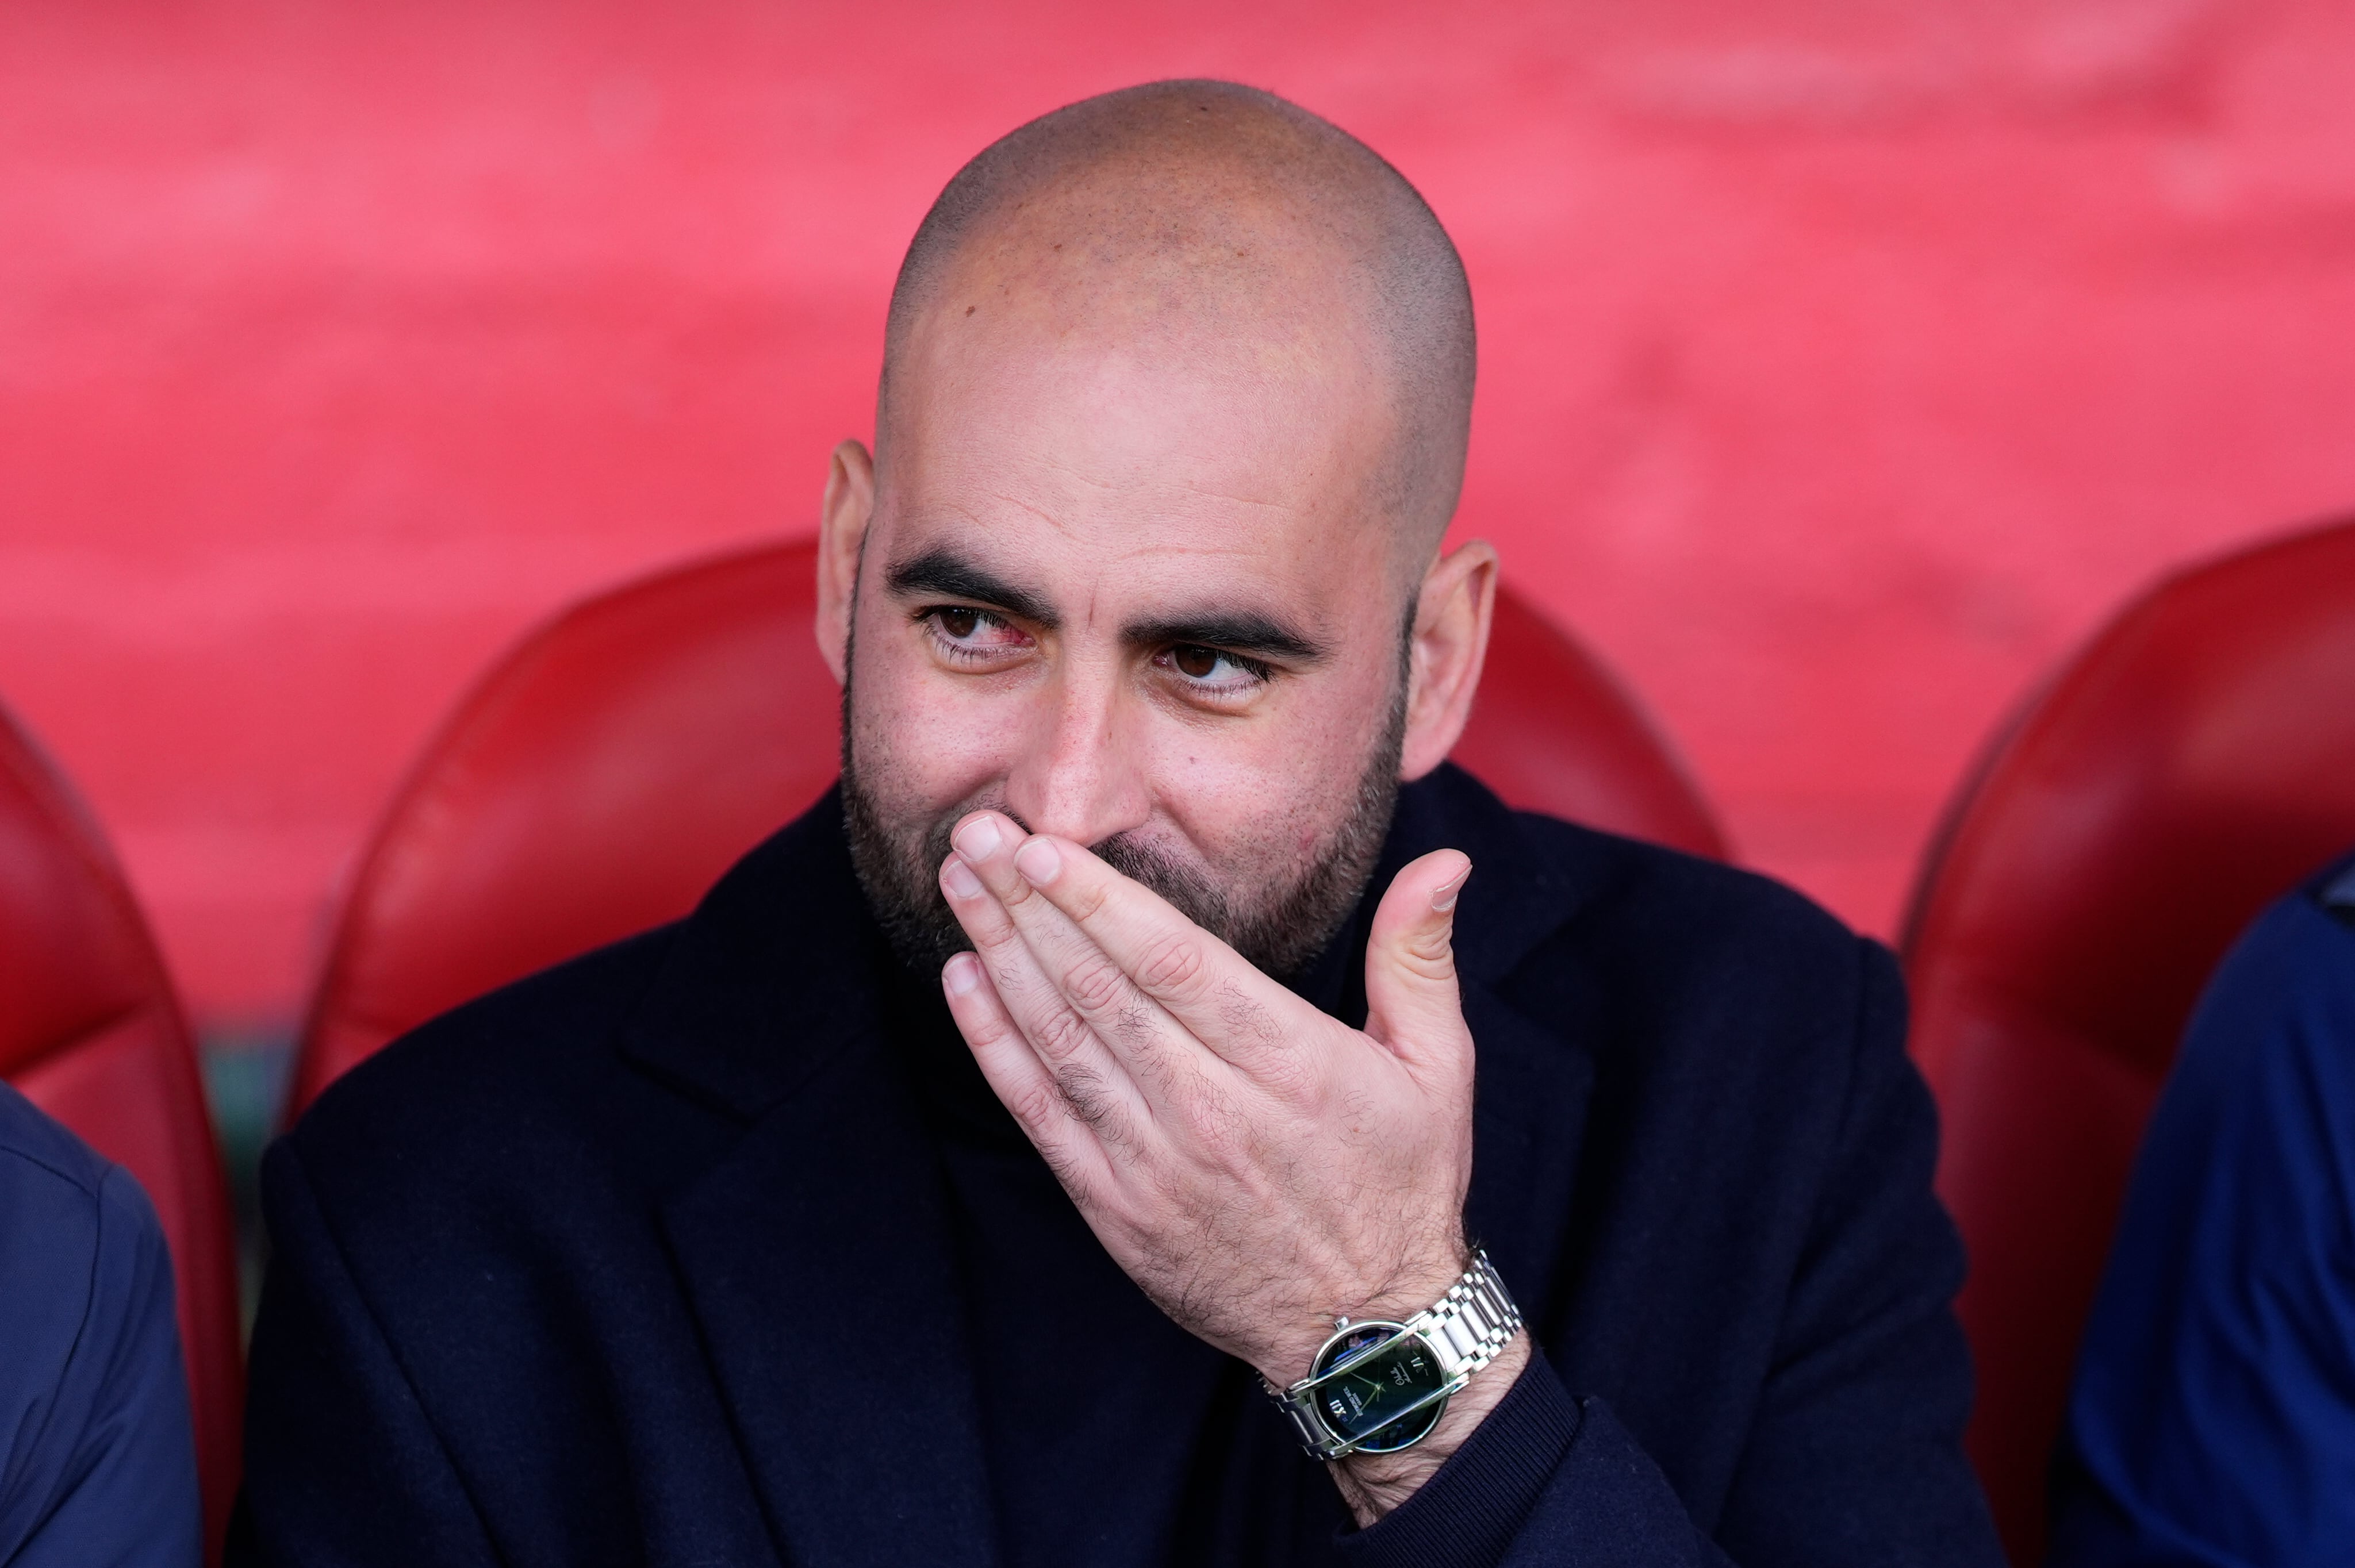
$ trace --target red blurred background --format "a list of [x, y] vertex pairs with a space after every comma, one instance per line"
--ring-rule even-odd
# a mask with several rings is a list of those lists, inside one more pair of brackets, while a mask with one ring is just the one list
[[283, 1034], [300, 1005], [333, 889], [406, 760], [485, 660], [560, 603], [663, 562], [810, 529], [828, 446], [868, 429], [884, 303], [900, 249], [944, 178], [996, 133], [1075, 96], [1158, 75], [1223, 74], [1281, 90], [1365, 137], [1422, 186], [1464, 249], [1480, 309], [1484, 369], [1462, 529], [1497, 540], [1513, 580], [1617, 663], [1687, 752], [1743, 856], [1887, 935], [1930, 825], [1969, 757], [2023, 686], [2158, 569], [2355, 502], [2355, 8], [2328, 0], [1655, 0], [1643, 5], [915, 5], [294, 4], [289, 0], [14, 0], [0, 11], [0, 694], [43, 736], [111, 828], [201, 1026], [217, 1040]]

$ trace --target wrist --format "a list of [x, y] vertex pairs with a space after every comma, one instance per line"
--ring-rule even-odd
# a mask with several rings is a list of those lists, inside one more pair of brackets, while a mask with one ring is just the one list
[[1390, 1454], [1355, 1453], [1335, 1462], [1330, 1469], [1359, 1528], [1369, 1527], [1409, 1499], [1451, 1458], [1511, 1390], [1528, 1366], [1530, 1353], [1527, 1332], [1516, 1334], [1489, 1365], [1452, 1399], [1440, 1422], [1426, 1437], [1411, 1448]]
[[1270, 1388], [1283, 1389], [1300, 1377], [1319, 1348], [1342, 1322], [1402, 1322], [1430, 1306], [1461, 1278], [1473, 1263], [1474, 1250], [1458, 1234], [1414, 1262], [1396, 1267], [1379, 1283], [1352, 1293], [1328, 1290], [1318, 1294], [1319, 1316], [1266, 1349], [1263, 1361], [1256, 1351], [1250, 1358]]
[[1282, 1390], [1269, 1388], [1309, 1454], [1336, 1463], [1336, 1478], [1362, 1523], [1380, 1517], [1437, 1470], [1509, 1390], [1529, 1358], [1519, 1312], [1486, 1253], [1478, 1253], [1436, 1300], [1416, 1312], [1373, 1319], [1337, 1319], [1336, 1330], [1313, 1357], [1307, 1376]]

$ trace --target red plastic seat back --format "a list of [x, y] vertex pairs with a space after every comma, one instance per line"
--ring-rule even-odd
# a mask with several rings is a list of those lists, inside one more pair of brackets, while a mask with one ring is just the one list
[[190, 1035], [147, 928], [100, 834], [63, 782], [4, 712], [0, 714], [0, 1075], [140, 1181], [159, 1216], [174, 1261], [179, 1325], [189, 1379], [210, 1550], [216, 1556], [239, 1473], [241, 1377], [235, 1254], [227, 1192]]
[[[352, 883], [297, 1061], [289, 1115], [393, 1036], [502, 983], [687, 912], [730, 863], [821, 796], [837, 774], [839, 693], [815, 644], [815, 546], [775, 546], [662, 574], [578, 606], [530, 637], [490, 673], [431, 746], [393, 802]], [[1721, 845], [1705, 808], [1628, 697], [1588, 656], [1523, 606], [1502, 595], [1480, 703], [1457, 755], [1514, 801], [1712, 855]]]
[[2224, 949], [2262, 907], [2355, 839], [2355, 524], [2303, 535], [2176, 576], [2128, 608], [2028, 706], [1963, 793], [1918, 890], [1907, 946], [1915, 1052], [1941, 1104], [1945, 1143], [1938, 1184], [1963, 1230], [1972, 1266], [1958, 1308], [1977, 1359], [1980, 1391], [1969, 1444], [2015, 1563], [2041, 1556], [2044, 1480], [2083, 1322], [2098, 1283], [2142, 1128], [2197, 996]]

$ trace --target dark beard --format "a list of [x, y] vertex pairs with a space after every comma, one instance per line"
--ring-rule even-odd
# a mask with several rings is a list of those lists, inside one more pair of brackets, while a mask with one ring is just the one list
[[[1324, 948], [1361, 900], [1386, 841], [1396, 802], [1406, 714], [1406, 683], [1400, 680], [1384, 730], [1358, 781], [1350, 811], [1305, 872], [1271, 898], [1242, 905], [1156, 846], [1122, 833], [1090, 846], [1109, 866], [1155, 891], [1195, 924], [1218, 937], [1264, 972], [1282, 980], [1294, 976]], [[952, 830], [974, 806], [961, 805], [929, 826], [921, 842], [911, 845], [894, 834], [860, 783], [852, 753], [851, 681], [845, 681], [841, 781], [846, 827], [853, 863], [869, 905], [900, 960], [918, 974], [937, 974], [949, 957], [972, 947], [937, 885], [938, 869], [952, 851]]]

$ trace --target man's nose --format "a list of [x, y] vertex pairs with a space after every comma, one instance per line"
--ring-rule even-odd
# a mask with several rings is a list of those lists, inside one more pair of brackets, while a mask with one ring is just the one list
[[1045, 696], [1050, 704], [1006, 779], [1006, 801], [1010, 810], [1033, 832], [1051, 833], [1088, 846], [1144, 823], [1151, 811], [1151, 794], [1142, 769], [1142, 751], [1117, 678], [1107, 673], [1087, 673], [1058, 682]]

